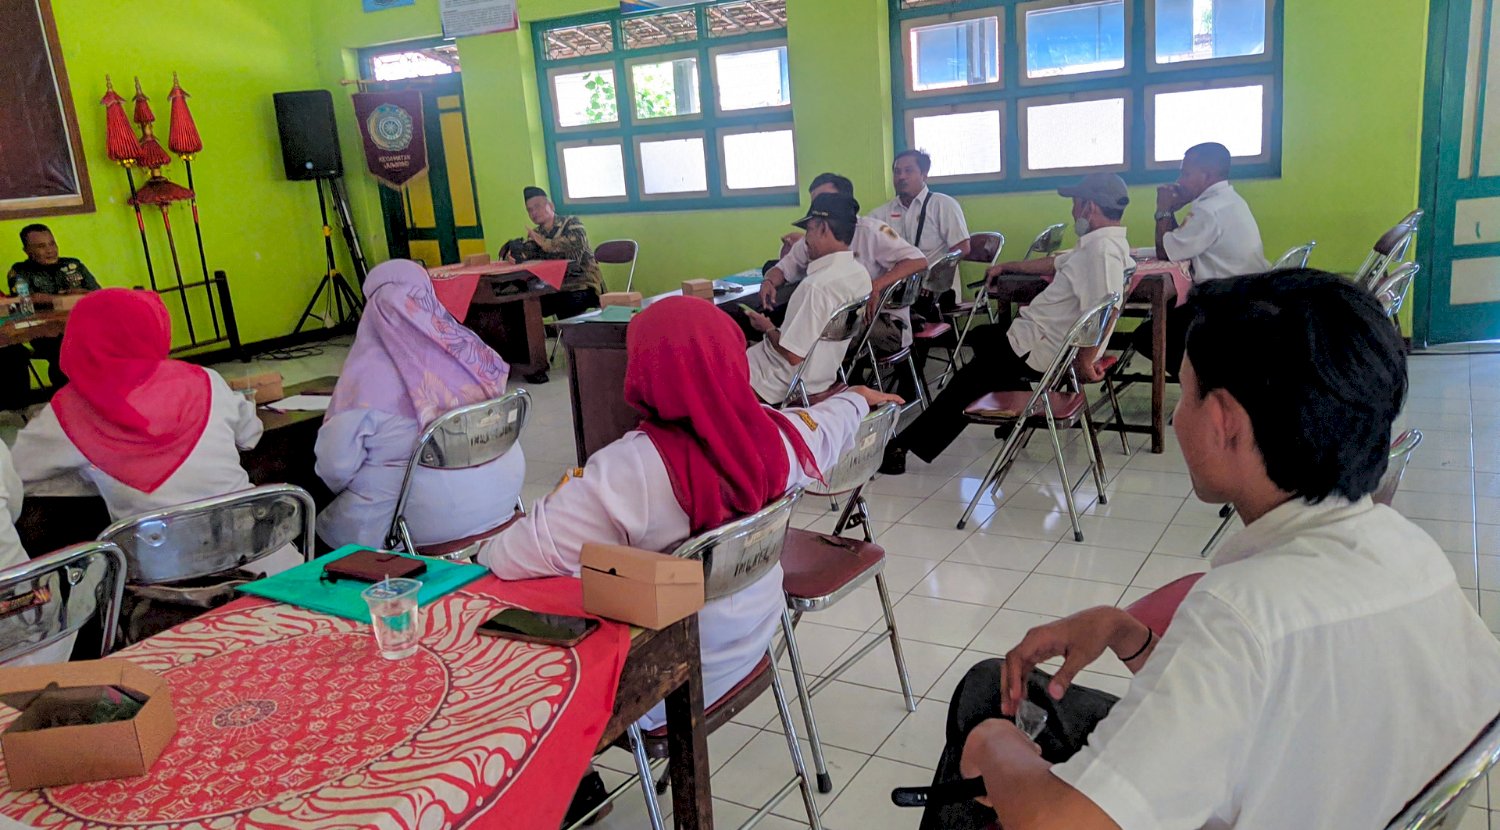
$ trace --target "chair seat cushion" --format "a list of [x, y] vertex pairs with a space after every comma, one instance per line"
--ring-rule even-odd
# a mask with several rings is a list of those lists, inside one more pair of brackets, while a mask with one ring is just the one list
[[[963, 412], [972, 419], [984, 421], [1017, 421], [1033, 393], [1025, 391], [1004, 391], [990, 393], [973, 402]], [[1059, 421], [1071, 421], [1080, 415], [1087, 400], [1081, 393], [1047, 392], [1055, 419]], [[1027, 416], [1035, 418], [1043, 418], [1042, 402], [1039, 398], [1037, 404]]]
[[785, 538], [781, 562], [784, 572], [783, 587], [788, 596], [797, 599], [814, 599], [831, 595], [868, 574], [885, 560], [885, 551], [879, 545], [861, 540], [791, 528]]
[[944, 322], [934, 323], [929, 321], [916, 329], [913, 334], [914, 340], [921, 341], [928, 341], [938, 339], [951, 332], [953, 328], [951, 324]]
[[951, 308], [944, 310], [944, 314], [949, 317], [966, 316], [974, 310], [975, 304], [973, 301], [963, 301], [955, 303]]
[[416, 553], [425, 556], [441, 558], [449, 557], [462, 551], [468, 547], [484, 541], [500, 533], [524, 515], [521, 511], [516, 511], [512, 516], [499, 526], [464, 538], [430, 545], [419, 545]]
[[887, 366], [899, 363], [907, 359], [911, 353], [910, 347], [904, 347], [895, 351], [883, 354], [877, 352], [876, 361], [880, 366]]
[[[770, 656], [763, 656], [757, 665], [741, 680], [717, 700], [705, 705], [704, 718], [710, 734], [720, 726], [742, 711], [770, 685]], [[667, 732], [668, 727], [664, 726], [645, 732], [648, 753], [652, 758], [665, 757]]]

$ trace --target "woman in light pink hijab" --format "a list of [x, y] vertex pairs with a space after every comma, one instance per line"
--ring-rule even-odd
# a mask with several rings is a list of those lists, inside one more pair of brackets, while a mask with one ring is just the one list
[[[393, 516], [405, 468], [422, 430], [440, 415], [455, 408], [504, 395], [509, 368], [497, 354], [449, 314], [437, 299], [425, 269], [410, 260], [391, 260], [372, 269], [364, 286], [368, 303], [316, 443], [317, 473], [338, 496], [318, 517], [318, 536], [333, 547], [349, 544], [382, 547]], [[520, 446], [484, 466], [463, 470], [417, 469], [405, 513], [415, 544], [428, 545], [460, 539], [495, 528], [511, 516], [526, 474]]]

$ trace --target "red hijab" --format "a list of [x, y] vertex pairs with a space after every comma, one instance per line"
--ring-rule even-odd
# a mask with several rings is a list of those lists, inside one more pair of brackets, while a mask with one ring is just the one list
[[192, 451], [207, 426], [211, 407], [211, 384], [207, 373], [197, 366], [167, 359], [170, 348], [170, 320], [160, 297], [153, 292], [108, 287], [83, 297], [69, 315], [60, 354], [61, 367], [70, 380], [54, 397], [51, 405], [69, 439], [91, 463], [127, 486], [152, 493], [178, 469]]
[[785, 436], [805, 474], [822, 480], [816, 462], [800, 435], [785, 417], [761, 405], [750, 385], [745, 336], [731, 318], [705, 299], [676, 297], [658, 301], [636, 316], [627, 331], [626, 401], [646, 418], [639, 427], [651, 440], [664, 461], [677, 500], [688, 516], [694, 535], [761, 509], [785, 493], [790, 469], [781, 438]]

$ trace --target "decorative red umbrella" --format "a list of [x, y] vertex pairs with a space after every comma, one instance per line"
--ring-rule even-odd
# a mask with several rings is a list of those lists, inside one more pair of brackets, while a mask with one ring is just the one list
[[175, 277], [190, 340], [196, 339], [187, 302], [186, 291], [168, 210], [171, 203], [193, 199], [193, 191], [169, 181], [160, 173], [162, 168], [171, 163], [171, 158], [153, 134], [155, 118], [138, 77], [135, 77], [134, 118], [141, 131], [141, 152], [138, 162], [151, 170], [151, 178], [131, 197], [134, 205], [153, 204], [159, 207], [169, 245]]
[[136, 92], [134, 98], [134, 120], [141, 128], [141, 153], [138, 157], [139, 164], [154, 171], [171, 163], [171, 159], [154, 136], [153, 126], [155, 118], [149, 104], [149, 98], [145, 95], [138, 77], [135, 80]]
[[124, 111], [124, 99], [114, 90], [110, 76], [106, 74], [106, 92], [100, 102], [106, 109], [106, 135], [107, 153], [110, 159], [120, 165], [125, 171], [131, 196], [130, 203], [134, 209], [149, 278], [154, 289], [155, 285], [154, 270], [145, 229], [143, 215], [136, 198], [137, 192], [131, 171], [142, 151], [139, 141], [134, 132]]
[[203, 143], [186, 101], [190, 96], [181, 86], [176, 72], [173, 72], [173, 86], [169, 96], [171, 104], [171, 120], [168, 145], [173, 152], [178, 154], [184, 162], [191, 162], [196, 154], [202, 151]]

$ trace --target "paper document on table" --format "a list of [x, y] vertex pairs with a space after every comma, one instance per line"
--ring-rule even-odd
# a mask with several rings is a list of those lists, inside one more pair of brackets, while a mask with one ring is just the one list
[[266, 408], [280, 412], [303, 411], [327, 411], [332, 396], [326, 395], [301, 394], [292, 396], [267, 404]]

